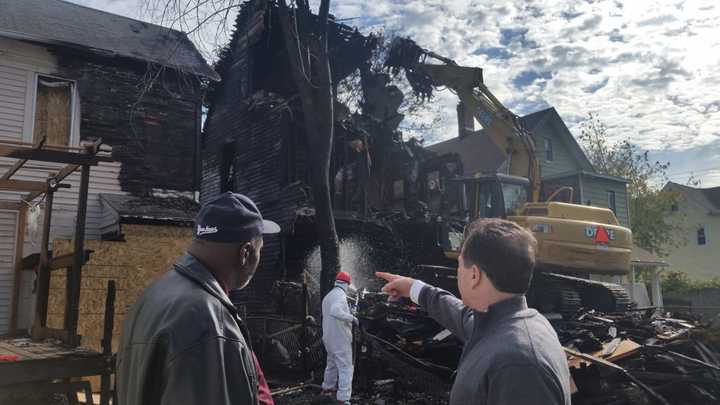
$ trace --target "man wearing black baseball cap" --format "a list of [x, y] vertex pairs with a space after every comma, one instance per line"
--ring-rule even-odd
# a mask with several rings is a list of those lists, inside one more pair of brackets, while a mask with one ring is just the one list
[[196, 219], [194, 238], [185, 255], [179, 258], [171, 270], [147, 288], [132, 308], [124, 324], [117, 364], [117, 381], [118, 403], [125, 405], [174, 404], [258, 404], [258, 373], [246, 332], [228, 295], [229, 290], [246, 286], [252, 278], [259, 263], [264, 234], [278, 233], [281, 229], [275, 222], [264, 220], [255, 204], [246, 196], [229, 192], [217, 196], [202, 207]]

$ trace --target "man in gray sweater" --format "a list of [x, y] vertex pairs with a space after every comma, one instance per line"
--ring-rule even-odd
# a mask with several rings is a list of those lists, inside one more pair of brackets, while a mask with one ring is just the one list
[[388, 282], [382, 289], [393, 298], [408, 297], [428, 311], [431, 317], [458, 337], [465, 343], [450, 396], [450, 405], [488, 404], [497, 405], [554, 404], [569, 405], [571, 401], [569, 370], [564, 352], [556, 334], [547, 320], [534, 309], [529, 309], [524, 295], [529, 287], [535, 262], [536, 240], [530, 232], [514, 223], [499, 219], [480, 219], [467, 226], [462, 250], [458, 260], [457, 279], [461, 300], [448, 292], [411, 278], [388, 273], [375, 273]]

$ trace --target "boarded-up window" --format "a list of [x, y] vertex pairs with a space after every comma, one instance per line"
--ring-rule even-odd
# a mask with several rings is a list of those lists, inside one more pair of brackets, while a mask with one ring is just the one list
[[33, 136], [33, 142], [36, 142], [46, 136], [46, 144], [53, 145], [68, 146], [70, 142], [70, 138], [72, 125], [72, 105], [73, 83], [68, 81], [43, 76], [39, 76], [36, 95], [35, 116], [35, 120]]

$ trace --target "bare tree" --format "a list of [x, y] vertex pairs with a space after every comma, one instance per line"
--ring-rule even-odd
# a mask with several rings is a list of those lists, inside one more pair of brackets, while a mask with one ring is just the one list
[[322, 297], [332, 288], [335, 276], [340, 269], [339, 252], [339, 243], [332, 208], [329, 181], [329, 173], [334, 127], [334, 103], [335, 99], [328, 50], [328, 33], [330, 0], [321, 0], [317, 17], [313, 15], [307, 0], [297, 0], [294, 8], [289, 6], [285, 0], [278, 0], [282, 30], [290, 62], [292, 75], [300, 96], [308, 148], [314, 154], [310, 170], [310, 177], [316, 216], [316, 225], [319, 238], [321, 255], [321, 291]]
[[220, 52], [229, 40], [236, 14], [245, 0], [137, 0], [139, 4], [139, 12], [141, 16], [157, 24], [186, 33], [207, 60], [212, 62], [216, 60]]

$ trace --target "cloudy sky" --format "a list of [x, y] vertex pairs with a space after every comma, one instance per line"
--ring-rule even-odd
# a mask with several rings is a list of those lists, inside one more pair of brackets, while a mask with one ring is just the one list
[[[556, 108], [574, 134], [579, 134], [579, 124], [590, 112], [597, 113], [615, 139], [628, 138], [656, 158], [672, 162], [669, 172], [672, 181], [684, 183], [692, 175], [701, 180], [703, 187], [720, 186], [720, 24], [720, 6], [714, 1], [642, 1], [512, 0], [335, 0], [332, 12], [340, 19], [365, 31], [381, 29], [412, 37], [422, 46], [454, 59], [461, 64], [483, 67], [486, 85], [511, 109], [520, 116], [550, 106]], [[150, 18], [140, 5], [152, 0], [72, 0], [78, 3], [140, 19]], [[447, 105], [446, 126], [425, 135], [429, 142], [455, 136], [454, 96], [446, 91], [438, 96]], [[195, 39], [203, 50], [212, 49], [207, 36]]]

